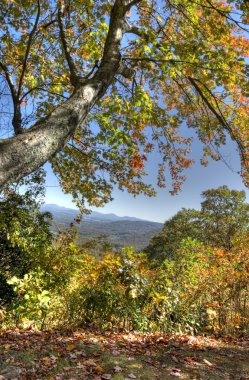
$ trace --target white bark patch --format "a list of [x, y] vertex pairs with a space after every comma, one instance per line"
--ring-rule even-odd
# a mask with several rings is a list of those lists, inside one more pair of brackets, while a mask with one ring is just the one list
[[90, 103], [94, 97], [95, 95], [95, 91], [93, 87], [89, 85], [85, 85], [83, 91], [82, 96], [84, 100]]
[[116, 41], [120, 41], [122, 38], [123, 32], [122, 34], [122, 29], [121, 28], [117, 28], [116, 33]]

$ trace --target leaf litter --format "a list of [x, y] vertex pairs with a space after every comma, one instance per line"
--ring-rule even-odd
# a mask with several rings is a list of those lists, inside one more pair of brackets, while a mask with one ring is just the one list
[[80, 379], [93, 380], [129, 380], [133, 379], [148, 380], [168, 380], [178, 377], [182, 379], [216, 380], [220, 379], [235, 380], [249, 380], [249, 337], [242, 337], [237, 339], [230, 337], [217, 338], [213, 337], [196, 337], [188, 335], [152, 334], [101, 332], [90, 330], [66, 331], [48, 331], [44, 332], [27, 330], [21, 331], [17, 330], [3, 331], [0, 340], [0, 380], [76, 380]]

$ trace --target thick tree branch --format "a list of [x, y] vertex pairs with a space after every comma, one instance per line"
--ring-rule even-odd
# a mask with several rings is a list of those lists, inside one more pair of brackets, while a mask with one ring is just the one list
[[35, 22], [33, 27], [29, 35], [29, 36], [25, 53], [22, 70], [19, 82], [17, 93], [17, 98], [19, 99], [21, 94], [22, 86], [25, 73], [27, 67], [27, 63], [31, 47], [33, 38], [35, 33], [37, 29], [38, 24], [40, 15], [40, 0], [37, 0], [37, 6], [38, 8]]
[[77, 69], [69, 51], [65, 33], [63, 25], [62, 18], [63, 12], [61, 6], [58, 10], [58, 21], [60, 32], [60, 37], [62, 46], [66, 60], [67, 61], [70, 73], [70, 81], [73, 86], [76, 87], [79, 85], [79, 76], [77, 73]]
[[[151, 42], [151, 36], [144, 30], [135, 26], [129, 27], [129, 26], [126, 22], [125, 32], [127, 33], [134, 34], [141, 38], [142, 39], [144, 39], [147, 43]], [[158, 48], [160, 50], [162, 47], [163, 46], [159, 43], [156, 43], [154, 46]], [[160, 30], [156, 31], [155, 30], [155, 34], [158, 38], [160, 31]], [[153, 43], [155, 42], [155, 38], [153, 38]]]
[[97, 81], [102, 81], [102, 88], [99, 94], [99, 97], [103, 96], [104, 92], [105, 92], [112, 81], [115, 75], [118, 71], [120, 67], [121, 61], [121, 55], [120, 51], [122, 38], [125, 31], [125, 16], [128, 10], [127, 5], [127, 1], [123, 0], [116, 0], [111, 11], [109, 29], [105, 43], [104, 50], [101, 62], [99, 67], [93, 78]]
[[249, 170], [248, 166], [249, 164], [246, 157], [245, 152], [245, 148], [240, 139], [236, 136], [234, 132], [226, 120], [223, 115], [216, 111], [215, 107], [214, 107], [205, 95], [200, 87], [194, 78], [188, 77], [189, 80], [206, 105], [207, 105], [210, 110], [216, 117], [225, 130], [227, 130], [233, 140], [237, 143], [241, 159], [241, 161], [245, 169]]
[[22, 133], [22, 129], [21, 124], [22, 121], [21, 116], [20, 102], [19, 101], [17, 92], [15, 88], [14, 81], [13, 83], [12, 77], [6, 66], [1, 62], [0, 63], [0, 67], [3, 71], [10, 90], [11, 95], [13, 103], [13, 109], [14, 113], [12, 121], [13, 128], [16, 135]]
[[16, 98], [17, 94], [15, 88], [12, 78], [11, 74], [9, 72], [7, 67], [1, 62], [0, 63], [0, 67], [3, 71], [11, 93], [12, 98]]
[[126, 11], [129, 11], [132, 7], [136, 5], [140, 2], [142, 1], [140, 0], [134, 0], [130, 1], [125, 1], [126, 5]]
[[143, 38], [148, 42], [149, 40], [149, 36], [147, 32], [142, 29], [135, 26], [129, 26], [126, 22], [126, 28], [125, 32], [127, 33], [134, 34], [141, 38]]
[[133, 68], [129, 68], [128, 66], [124, 64], [123, 60], [121, 60], [120, 63], [117, 73], [123, 76], [124, 78], [131, 79], [134, 77], [136, 72]]
[[121, 61], [129, 61], [140, 62], [145, 61], [152, 62], [156, 64], [162, 63], [181, 64], [190, 65], [199, 68], [215, 72], [233, 73], [242, 78], [247, 78], [246, 74], [242, 74], [235, 71], [230, 70], [226, 70], [222, 68], [218, 68], [205, 66], [197, 63], [198, 62], [193, 62], [184, 60], [172, 59], [162, 59], [158, 58], [142, 57], [135, 57], [123, 56]]

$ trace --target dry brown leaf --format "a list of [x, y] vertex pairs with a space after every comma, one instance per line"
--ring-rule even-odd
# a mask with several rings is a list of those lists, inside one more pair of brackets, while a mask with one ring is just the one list
[[192, 363], [193, 362], [193, 358], [191, 357], [185, 357], [184, 360], [189, 363]]
[[92, 355], [96, 357], [100, 356], [101, 354], [98, 352], [93, 352], [93, 354]]
[[63, 367], [63, 370], [67, 372], [71, 370], [71, 367], [69, 366], [67, 367]]
[[84, 360], [83, 363], [85, 366], [89, 366], [96, 367], [97, 366], [96, 362], [92, 359], [87, 359], [89, 360]]
[[172, 360], [177, 363], [179, 363], [179, 362], [178, 358], [174, 355], [171, 355]]
[[119, 373], [117, 372], [122, 372], [123, 370], [120, 366], [116, 365], [117, 366], [114, 366], [113, 370], [114, 368], [114, 372]]
[[112, 376], [111, 374], [103, 374], [101, 378], [106, 380], [110, 380]]
[[129, 373], [131, 374], [128, 374], [128, 378], [132, 379], [136, 379], [136, 377], [133, 373]]
[[101, 374], [102, 373], [104, 372], [103, 368], [99, 365], [97, 365], [94, 367], [94, 371]]

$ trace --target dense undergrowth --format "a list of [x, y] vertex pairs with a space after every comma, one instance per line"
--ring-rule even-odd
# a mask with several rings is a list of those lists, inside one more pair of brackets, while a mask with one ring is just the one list
[[13, 276], [8, 281], [15, 293], [10, 303], [2, 307], [2, 325], [33, 326], [39, 328], [90, 326], [105, 329], [120, 329], [144, 331], [172, 331], [198, 333], [205, 333], [217, 331], [226, 333], [249, 332], [249, 298], [248, 293], [249, 271], [248, 241], [237, 241], [233, 250], [229, 252], [219, 249], [210, 249], [190, 239], [183, 240], [174, 260], [166, 260], [160, 265], [151, 264], [144, 254], [136, 254], [132, 248], [127, 248], [118, 254], [110, 252], [105, 253], [101, 259], [95, 257], [84, 249], [78, 248], [74, 242], [74, 234], [65, 231], [41, 256], [33, 257], [33, 268], [22, 277]]
[[[15, 189], [11, 189], [1, 198], [0, 219], [0, 319], [2, 328], [31, 326], [38, 329], [92, 327], [100, 329], [149, 331], [202, 333], [206, 334], [215, 332], [239, 334], [249, 332], [249, 239], [246, 227], [240, 231], [244, 194], [224, 188], [210, 191], [215, 204], [220, 204], [219, 224], [229, 237], [227, 248], [202, 243], [193, 237], [180, 238], [176, 230], [177, 245], [173, 253], [163, 260], [151, 260], [148, 254], [134, 252], [133, 247], [128, 247], [119, 252], [112, 252], [110, 247], [106, 245], [101, 253], [91, 243], [91, 248], [77, 245], [77, 233], [74, 227], [60, 233], [57, 237], [53, 237], [49, 228], [50, 215], [40, 214], [38, 197], [42, 192], [44, 180], [41, 172], [28, 182], [25, 194], [21, 196]], [[212, 210], [218, 210], [212, 206], [209, 213], [205, 212], [204, 217], [209, 219], [209, 226], [215, 226]], [[230, 202], [238, 196], [242, 201]], [[241, 211], [235, 213], [236, 208]]]

